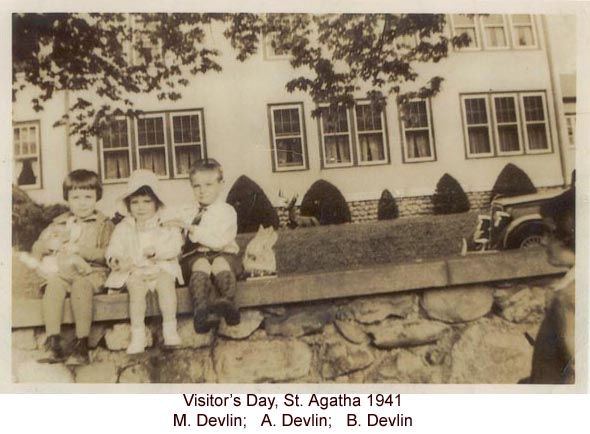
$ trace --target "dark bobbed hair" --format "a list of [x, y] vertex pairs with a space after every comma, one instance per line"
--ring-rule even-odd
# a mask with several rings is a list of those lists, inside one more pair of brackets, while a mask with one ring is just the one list
[[[563, 242], [568, 247], [575, 249], [575, 188], [570, 188], [561, 194], [543, 204], [540, 209], [540, 213], [543, 218], [550, 219], [556, 224], [555, 236]], [[568, 227], [567, 222], [570, 217], [573, 224], [573, 229]]]
[[130, 212], [130, 204], [131, 200], [135, 197], [142, 196], [149, 196], [156, 204], [156, 210], [158, 210], [164, 206], [164, 204], [153, 191], [149, 186], [142, 186], [134, 192], [129, 195], [123, 199], [126, 206], [128, 212]]
[[67, 201], [69, 196], [69, 192], [74, 189], [78, 189], [95, 190], [97, 200], [101, 200], [102, 196], [103, 188], [100, 180], [98, 174], [93, 171], [82, 169], [78, 169], [69, 173], [64, 180], [63, 185], [63, 198]]
[[216, 171], [218, 174], [218, 180], [221, 181], [223, 180], [223, 170], [221, 164], [217, 160], [210, 158], [198, 160], [190, 167], [190, 176], [191, 180], [196, 173], [206, 171]]

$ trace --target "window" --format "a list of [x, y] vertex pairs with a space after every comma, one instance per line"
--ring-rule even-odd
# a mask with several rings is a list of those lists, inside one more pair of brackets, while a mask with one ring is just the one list
[[107, 125], [102, 132], [100, 141], [102, 150], [101, 154], [102, 170], [104, 180], [110, 180], [125, 179], [129, 177], [131, 170], [131, 153], [128, 122], [126, 118], [114, 120]]
[[352, 108], [339, 107], [335, 108], [326, 105], [322, 106], [319, 121], [320, 132], [322, 147], [322, 163], [324, 168], [343, 167], [384, 164], [388, 163], [387, 142], [385, 114], [383, 109], [371, 104], [369, 100], [358, 100]]
[[344, 167], [353, 165], [352, 154], [352, 139], [348, 117], [348, 110], [344, 107], [339, 107], [335, 108], [329, 107], [325, 107], [321, 109], [320, 123], [320, 127], [323, 149], [323, 162], [326, 167]]
[[206, 157], [206, 152], [203, 115], [203, 110], [189, 110], [185, 111], [156, 113], [146, 113], [140, 116], [133, 122], [123, 117], [111, 121], [103, 130], [100, 136], [99, 145], [102, 178], [104, 182], [118, 182], [126, 180], [132, 171], [138, 169], [145, 169], [153, 171], [162, 179], [175, 178], [180, 178], [188, 176], [190, 167], [195, 161]]
[[156, 22], [150, 21], [145, 22], [141, 15], [136, 14], [131, 17], [132, 29], [132, 54], [131, 63], [134, 65], [139, 65], [153, 62], [157, 60], [162, 60], [163, 50], [161, 40], [153, 40], [149, 37], [157, 30], [157, 26]]
[[576, 115], [573, 113], [566, 113], [565, 116], [567, 130], [568, 140], [570, 146], [575, 146], [575, 142], [576, 122]]
[[13, 125], [14, 166], [13, 175], [13, 182], [17, 185], [26, 188], [41, 188], [41, 165], [40, 142], [40, 124], [37, 120], [33, 122], [24, 122]]
[[492, 14], [480, 17], [483, 33], [484, 46], [489, 49], [502, 48], [508, 48], [508, 36], [506, 30], [506, 25], [504, 16], [500, 14]]
[[434, 152], [432, 127], [429, 107], [426, 100], [416, 100], [406, 103], [402, 109], [402, 133], [404, 162], [433, 161], [435, 158]]
[[355, 122], [357, 153], [360, 165], [378, 164], [387, 162], [386, 159], [385, 149], [386, 137], [384, 127], [385, 122], [383, 111], [378, 109], [368, 101], [364, 102], [357, 102], [354, 109], [355, 117]]
[[470, 42], [468, 46], [458, 49], [461, 51], [478, 50], [482, 48], [489, 50], [507, 49], [511, 47], [518, 49], [529, 49], [537, 47], [537, 38], [533, 15], [525, 14], [506, 15], [498, 14], [477, 15], [469, 14], [452, 14], [450, 18], [451, 32], [453, 36], [459, 36], [465, 33], [470, 38]]
[[293, 104], [271, 105], [269, 106], [272, 147], [273, 151], [273, 166], [275, 170], [280, 171], [307, 169], [307, 162], [305, 138], [305, 131], [303, 117], [303, 106], [301, 103]]
[[476, 23], [476, 17], [473, 15], [463, 15], [455, 14], [451, 16], [451, 26], [453, 35], [460, 36], [458, 35], [467, 34], [470, 40], [469, 45], [461, 48], [461, 50], [475, 50], [480, 49], [480, 43]]
[[535, 94], [533, 95], [521, 95], [525, 134], [525, 142], [527, 151], [533, 153], [549, 151], [549, 136], [548, 125], [545, 113], [545, 103], [544, 94]]
[[545, 94], [541, 92], [485, 94], [479, 95], [465, 95], [461, 96], [464, 121], [464, 125], [467, 148], [467, 157], [475, 157], [515, 155], [551, 152], [550, 139], [546, 111]]
[[536, 33], [532, 15], [526, 14], [515, 14], [510, 16], [510, 20], [511, 24], [513, 44], [515, 48], [534, 48], [537, 46]]
[[498, 154], [503, 155], [522, 154], [522, 148], [520, 140], [521, 134], [517, 116], [516, 101], [516, 95], [493, 95], [496, 134], [498, 145]]
[[466, 135], [468, 144], [467, 153], [468, 157], [477, 156], [491, 156], [493, 153], [491, 144], [492, 142], [490, 122], [488, 115], [489, 110], [487, 97], [483, 96], [472, 96], [468, 97], [463, 97], [463, 103], [465, 122]]
[[164, 131], [164, 115], [158, 114], [144, 115], [136, 120], [136, 146], [138, 163], [139, 169], [148, 169], [155, 173], [160, 177], [168, 177], [168, 159], [166, 141]]
[[204, 159], [203, 132], [201, 112], [189, 112], [180, 114], [171, 113], [172, 127], [172, 142], [173, 150], [174, 172], [175, 176], [179, 176], [188, 175], [190, 168], [196, 160]]

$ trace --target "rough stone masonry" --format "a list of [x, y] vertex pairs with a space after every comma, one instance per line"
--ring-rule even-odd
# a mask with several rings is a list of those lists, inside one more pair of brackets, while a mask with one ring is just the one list
[[[183, 340], [183, 347], [175, 350], [163, 350], [159, 318], [148, 319], [149, 347], [143, 355], [128, 356], [125, 352], [129, 337], [129, 325], [125, 322], [94, 324], [91, 335], [91, 364], [71, 369], [62, 364], [41, 364], [35, 361], [43, 357], [44, 332], [41, 328], [14, 330], [12, 336], [12, 380], [21, 383], [281, 383], [453, 383], [514, 384], [529, 374], [532, 354], [531, 340], [535, 337], [546, 307], [553, 294], [551, 287], [557, 278], [536, 278], [503, 283], [427, 290], [391, 295], [374, 296], [244, 310], [241, 325], [234, 327], [222, 326], [216, 334], [196, 335], [192, 328], [192, 318], [184, 316], [179, 319], [179, 332]], [[73, 341], [74, 333], [71, 326], [63, 326], [67, 342]]]

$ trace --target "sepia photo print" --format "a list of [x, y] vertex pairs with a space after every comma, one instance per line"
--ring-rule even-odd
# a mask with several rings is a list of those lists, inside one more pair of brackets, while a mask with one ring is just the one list
[[525, 384], [581, 384], [575, 369], [575, 197], [577, 16], [512, 13], [136, 13], [12, 13], [12, 314], [11, 377], [13, 383], [188, 383], [507, 384], [526, 389]]

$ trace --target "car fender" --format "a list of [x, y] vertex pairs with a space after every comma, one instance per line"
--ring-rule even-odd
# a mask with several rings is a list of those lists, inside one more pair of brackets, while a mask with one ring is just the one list
[[507, 247], [507, 242], [510, 236], [516, 229], [520, 227], [524, 224], [531, 222], [537, 222], [542, 225], [546, 226], [542, 221], [542, 217], [538, 212], [533, 214], [529, 214], [518, 218], [514, 220], [507, 226], [503, 239], [503, 244], [502, 242], [503, 247]]

